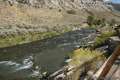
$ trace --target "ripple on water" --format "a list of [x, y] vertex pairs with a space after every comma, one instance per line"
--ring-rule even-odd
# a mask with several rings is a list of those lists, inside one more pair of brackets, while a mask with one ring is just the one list
[[7, 76], [5, 77], [10, 76], [11, 76], [11, 80], [13, 76], [13, 78], [20, 76], [19, 77], [21, 76], [21, 79], [23, 77], [30, 76], [28, 77], [33, 76], [31, 77], [35, 76], [39, 76], [40, 74], [39, 70], [40, 72], [40, 70], [38, 66], [33, 67], [33, 63], [34, 65], [33, 60], [33, 58], [34, 57], [30, 56], [29, 57], [23, 60], [22, 63], [18, 63], [13, 61], [1, 61], [0, 64], [0, 75], [3, 76]]

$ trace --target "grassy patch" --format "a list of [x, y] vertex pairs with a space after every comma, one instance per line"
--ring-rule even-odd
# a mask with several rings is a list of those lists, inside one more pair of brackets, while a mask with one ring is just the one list
[[97, 26], [99, 26], [104, 27], [106, 25], [106, 21], [105, 18], [97, 18], [96, 16], [92, 15], [87, 17], [87, 22], [90, 27]]
[[83, 63], [88, 61], [98, 56], [102, 55], [102, 53], [98, 51], [94, 50], [94, 51], [89, 50], [91, 49], [84, 49], [80, 48], [82, 49], [78, 49], [73, 52], [71, 56], [72, 60], [69, 64], [72, 65], [78, 65], [83, 64]]
[[30, 35], [30, 33], [18, 35], [10, 36], [8, 36], [4, 38], [0, 38], [0, 47], [6, 47], [16, 45], [30, 42], [39, 40], [52, 37], [60, 34], [61, 33], [59, 33], [52, 31], [54, 32], [49, 32], [35, 33], [31, 33]]
[[116, 34], [114, 33], [116, 32], [105, 32], [100, 35], [101, 36], [96, 37], [94, 45], [94, 47], [97, 47], [103, 44], [105, 44], [105, 41], [110, 37]]
[[[52, 28], [45, 28], [46, 31], [39, 30], [37, 31], [35, 30], [39, 29], [39, 26], [35, 27], [37, 26], [32, 25], [28, 25], [24, 24], [24, 25], [19, 24], [14, 26], [13, 25], [9, 25], [11, 26], [10, 29], [7, 30], [13, 30], [11, 28], [11, 27], [16, 28], [16, 26], [19, 30], [16, 30], [16, 33], [6, 34], [8, 33], [6, 33], [2, 35], [0, 35], [0, 48], [5, 47], [7, 47], [20, 44], [28, 43], [34, 41], [40, 40], [53, 37], [61, 34], [67, 32], [72, 31], [72, 28], [67, 26], [64, 26], [60, 27], [62, 26], [58, 27], [58, 25], [56, 28], [56, 26]], [[18, 31], [21, 29], [21, 30], [24, 29], [25, 31], [26, 32]], [[7, 31], [6, 27], [6, 25], [5, 28]], [[7, 26], [8, 27], [9, 29], [9, 26]], [[33, 31], [28, 31], [31, 30]]]

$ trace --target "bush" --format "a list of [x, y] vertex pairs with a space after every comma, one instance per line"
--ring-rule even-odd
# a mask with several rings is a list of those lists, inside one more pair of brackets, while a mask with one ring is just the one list
[[63, 10], [60, 9], [57, 11], [61, 12]]
[[94, 20], [95, 20], [93, 16], [88, 16], [87, 18], [87, 22], [89, 26], [92, 26], [94, 24]]
[[87, 18], [87, 22], [89, 26], [96, 25], [106, 26], [105, 25], [105, 18], [99, 19], [95, 18], [97, 17], [92, 16], [88, 16]]
[[70, 14], [76, 14], [76, 11], [74, 10], [67, 10], [67, 13]]
[[50, 7], [49, 7], [50, 10], [54, 8]]
[[106, 25], [106, 22], [105, 24], [106, 20], [105, 18], [102, 18], [102, 22], [101, 25], [104, 26]]
[[116, 20], [115, 19], [111, 19], [110, 24], [110, 26], [114, 26], [116, 24]]

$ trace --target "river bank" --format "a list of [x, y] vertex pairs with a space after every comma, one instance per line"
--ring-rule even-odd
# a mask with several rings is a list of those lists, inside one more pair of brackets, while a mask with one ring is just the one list
[[29, 42], [41, 40], [53, 37], [59, 35], [60, 35], [67, 32], [76, 30], [82, 28], [80, 24], [72, 25], [71, 24], [66, 26], [64, 25], [62, 25], [62, 27], [58, 25], [57, 27], [55, 26], [51, 28], [44, 27], [43, 26], [41, 30], [41, 27], [37, 27], [37, 28], [33, 26], [34, 27], [29, 27], [28, 25], [29, 29], [28, 30], [27, 26], [22, 28], [20, 26], [20, 29], [17, 29], [13, 31], [10, 31], [13, 29], [5, 27], [3, 28], [7, 28], [2, 30], [1, 28], [0, 41], [0, 48], [14, 46], [14, 45], [18, 45], [26, 43], [31, 43]]

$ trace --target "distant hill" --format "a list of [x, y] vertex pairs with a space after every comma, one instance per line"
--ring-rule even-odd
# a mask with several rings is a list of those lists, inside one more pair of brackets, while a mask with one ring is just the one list
[[112, 3], [113, 8], [119, 11], [120, 11], [120, 4]]
[[120, 11], [120, 3], [116, 3], [110, 0], [104, 0], [106, 4], [107, 5], [113, 9]]

